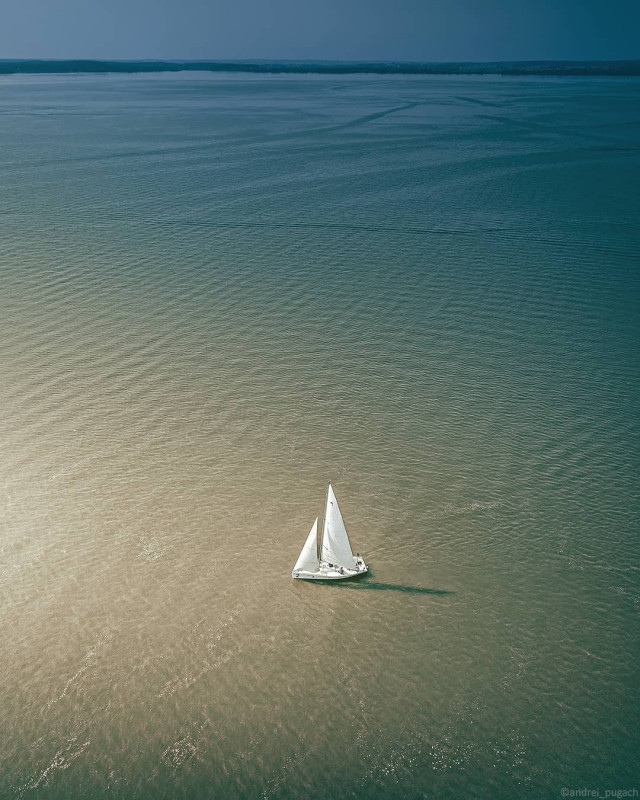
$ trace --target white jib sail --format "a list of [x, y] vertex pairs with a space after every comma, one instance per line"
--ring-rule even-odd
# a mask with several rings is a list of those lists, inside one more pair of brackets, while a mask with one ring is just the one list
[[315, 572], [319, 569], [319, 564], [317, 552], [317, 540], [318, 518], [316, 518], [298, 559], [294, 567], [294, 572], [303, 570], [311, 572]]
[[328, 490], [321, 549], [321, 560], [339, 566], [351, 569], [355, 567], [355, 562], [342, 516], [331, 484], [329, 484]]

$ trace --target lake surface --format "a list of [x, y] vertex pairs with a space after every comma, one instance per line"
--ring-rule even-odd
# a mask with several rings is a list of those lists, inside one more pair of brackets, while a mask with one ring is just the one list
[[[562, 789], [640, 790], [637, 725], [639, 620], [640, 378], [640, 79], [192, 74], [5, 76], [0, 79], [0, 623], [0, 794], [1, 798], [385, 800], [559, 798]], [[290, 580], [290, 572], [332, 480], [354, 546], [372, 567], [361, 582], [319, 585]]]

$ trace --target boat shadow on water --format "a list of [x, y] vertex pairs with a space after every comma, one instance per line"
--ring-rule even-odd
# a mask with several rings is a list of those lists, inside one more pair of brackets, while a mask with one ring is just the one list
[[380, 582], [376, 580], [370, 569], [368, 574], [353, 580], [339, 581], [316, 581], [326, 586], [331, 584], [334, 588], [360, 590], [385, 591], [394, 591], [413, 594], [434, 595], [442, 596], [456, 594], [452, 591], [432, 588]]

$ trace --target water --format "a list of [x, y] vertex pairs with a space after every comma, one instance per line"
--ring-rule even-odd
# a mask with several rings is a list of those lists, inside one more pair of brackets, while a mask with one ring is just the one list
[[[192, 74], [139, 76], [4, 76], [1, 81], [0, 505], [1, 541], [0, 797], [7, 798], [270, 798], [293, 799], [557, 798], [562, 788], [639, 789], [637, 728], [639, 413], [639, 79], [394, 76], [265, 76]], [[330, 481], [335, 485], [353, 545], [371, 563], [372, 575], [358, 583], [321, 586], [291, 581], [289, 574]]]

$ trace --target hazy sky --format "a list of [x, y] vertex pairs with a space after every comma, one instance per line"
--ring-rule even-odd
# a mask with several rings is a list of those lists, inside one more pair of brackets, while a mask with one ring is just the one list
[[4, 0], [0, 30], [0, 57], [4, 58], [227, 59], [269, 58], [276, 59], [405, 60], [623, 59], [640, 58], [640, 0], [101, 0]]

